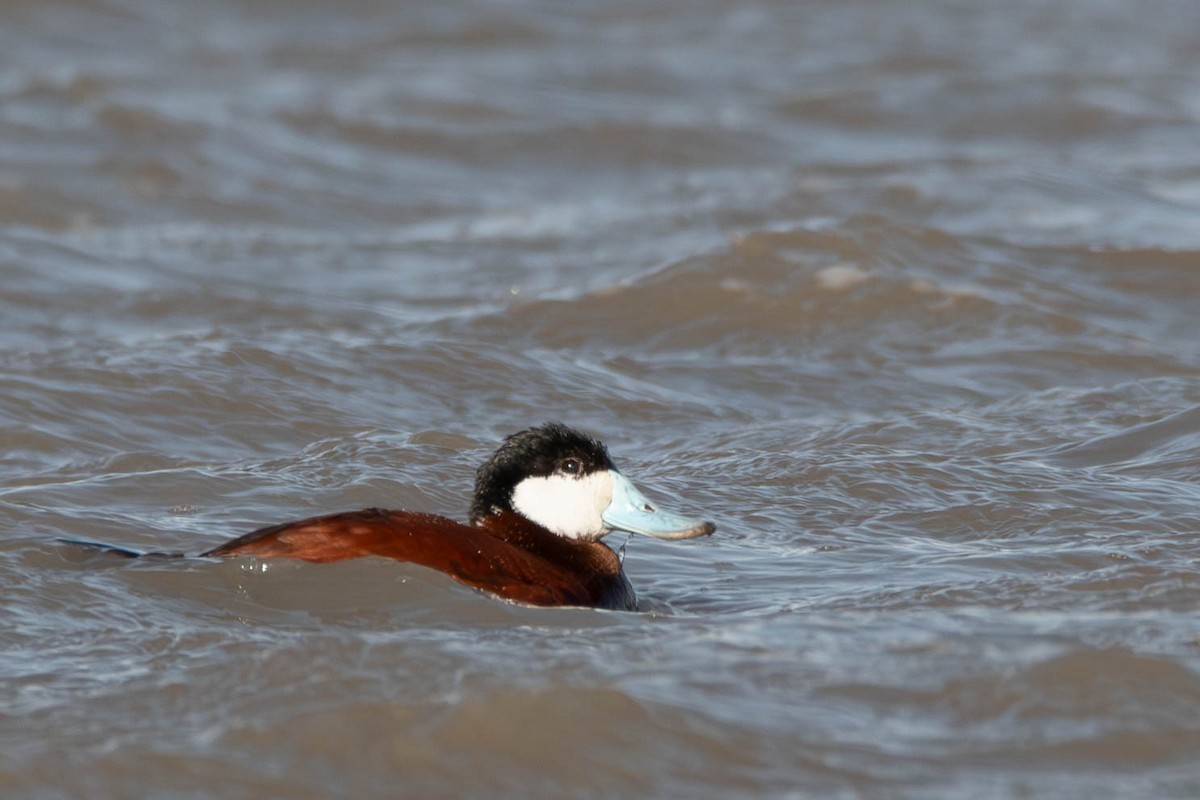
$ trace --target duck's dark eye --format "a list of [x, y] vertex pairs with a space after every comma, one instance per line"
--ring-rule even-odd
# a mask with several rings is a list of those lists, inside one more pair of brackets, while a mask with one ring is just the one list
[[570, 475], [579, 475], [582, 470], [582, 464], [578, 459], [572, 458], [568, 458], [561, 462], [560, 468], [563, 473]]

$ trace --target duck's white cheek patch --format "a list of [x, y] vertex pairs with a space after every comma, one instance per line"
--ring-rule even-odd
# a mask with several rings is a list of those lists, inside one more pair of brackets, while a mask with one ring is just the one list
[[570, 538], [588, 540], [598, 539], [609, 531], [600, 516], [612, 501], [613, 486], [611, 474], [606, 470], [577, 478], [561, 475], [525, 478], [515, 487], [512, 500], [513, 508], [520, 514], [559, 535]]

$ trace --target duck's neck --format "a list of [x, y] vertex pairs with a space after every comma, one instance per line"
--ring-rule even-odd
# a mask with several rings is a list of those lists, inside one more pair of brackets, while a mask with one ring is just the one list
[[591, 588], [593, 605], [614, 610], [637, 610], [636, 594], [623, 571], [621, 560], [615, 552], [600, 541], [581, 541], [560, 536], [513, 512], [501, 511], [480, 519], [476, 524], [498, 538], [521, 550], [535, 555], [573, 574]]
[[615, 573], [620, 571], [620, 560], [614, 552], [599, 540], [578, 540], [558, 535], [512, 511], [500, 511], [481, 518], [476, 524], [486, 530], [492, 535], [524, 550], [537, 553], [548, 558], [577, 558], [585, 552], [591, 558], [600, 560]]

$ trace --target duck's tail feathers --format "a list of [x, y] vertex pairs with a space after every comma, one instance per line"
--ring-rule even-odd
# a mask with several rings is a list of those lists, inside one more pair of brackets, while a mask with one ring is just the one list
[[187, 553], [151, 552], [139, 551], [117, 545], [81, 539], [59, 537], [57, 541], [68, 544], [109, 553], [127, 558], [141, 558], [145, 557], [160, 558], [182, 558], [187, 557]]

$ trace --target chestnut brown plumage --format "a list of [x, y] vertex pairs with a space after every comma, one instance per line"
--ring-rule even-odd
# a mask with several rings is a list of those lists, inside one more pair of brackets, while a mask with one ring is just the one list
[[259, 529], [200, 555], [216, 557], [255, 556], [263, 558], [286, 557], [321, 563], [374, 555], [414, 563], [446, 573], [462, 583], [509, 600], [537, 605], [576, 605], [628, 610], [636, 609], [636, 598], [615, 553], [602, 543], [574, 541], [555, 535], [509, 510], [487, 516], [471, 527], [436, 515], [376, 508], [316, 517]]

